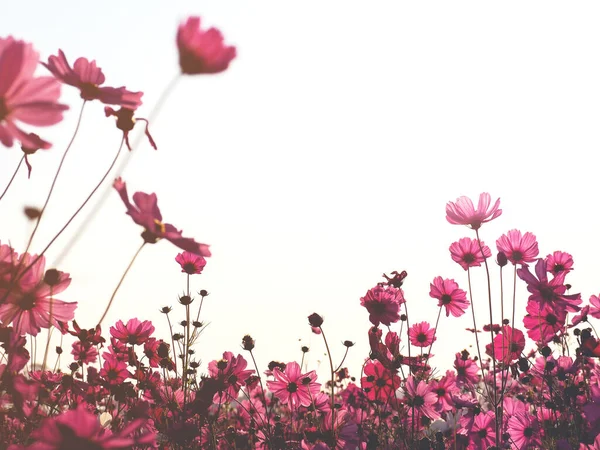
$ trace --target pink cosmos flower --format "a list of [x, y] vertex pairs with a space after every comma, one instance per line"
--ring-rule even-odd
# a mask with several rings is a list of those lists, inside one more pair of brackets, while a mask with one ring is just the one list
[[287, 403], [291, 409], [301, 406], [308, 406], [312, 403], [312, 399], [319, 393], [320, 383], [316, 383], [317, 375], [314, 370], [302, 375], [299, 364], [295, 362], [290, 362], [283, 371], [276, 367], [273, 370], [274, 381], [270, 380], [266, 382], [270, 391], [282, 402]]
[[182, 252], [177, 255], [175, 259], [177, 263], [181, 266], [182, 272], [186, 273], [189, 275], [196, 274], [200, 274], [203, 270], [206, 264], [206, 260], [201, 256], [188, 252]]
[[533, 448], [541, 446], [539, 422], [536, 417], [526, 412], [514, 414], [508, 421], [507, 431], [510, 436], [513, 443], [518, 449]]
[[466, 297], [466, 292], [459, 288], [457, 283], [451, 279], [443, 279], [439, 276], [437, 276], [430, 285], [430, 297], [435, 298], [439, 300], [438, 305], [439, 307], [444, 306], [446, 310], [446, 314], [447, 318], [451, 314], [455, 317], [459, 317], [463, 315], [470, 304]]
[[155, 433], [151, 432], [138, 433], [144, 429], [147, 419], [137, 419], [130, 421], [121, 431], [109, 433], [100, 423], [97, 416], [89, 411], [84, 403], [80, 403], [76, 409], [67, 411], [58, 416], [45, 419], [38, 428], [33, 431], [31, 436], [34, 442], [26, 450], [93, 449], [97, 450], [121, 448], [133, 448], [138, 445], [153, 444], [155, 440]]
[[523, 236], [519, 230], [513, 229], [506, 234], [501, 236], [496, 242], [498, 251], [503, 252], [507, 258], [513, 265], [526, 263], [535, 261], [536, 258], [539, 253], [538, 246], [535, 235], [527, 231]]
[[582, 303], [580, 294], [565, 295], [567, 288], [564, 284], [564, 279], [567, 272], [562, 272], [556, 275], [552, 280], [548, 281], [545, 259], [539, 259], [535, 267], [535, 273], [537, 277], [532, 274], [527, 266], [523, 266], [517, 270], [518, 276], [527, 283], [527, 288], [530, 293], [529, 300], [539, 302], [541, 307], [547, 305], [554, 310], [561, 309], [571, 312], [576, 312], [580, 310], [579, 304]]
[[401, 382], [400, 378], [387, 369], [378, 361], [373, 362], [368, 361], [364, 369], [364, 375], [361, 379], [361, 386], [366, 395], [369, 400], [377, 400], [385, 402], [390, 400], [391, 397], [395, 398], [395, 392], [400, 388]]
[[599, 319], [600, 319], [600, 296], [592, 295], [591, 294], [589, 301], [591, 305], [589, 314], [593, 317]]
[[77, 341], [72, 343], [72, 350], [71, 354], [73, 355], [75, 360], [83, 364], [91, 364], [96, 362], [98, 354], [98, 352], [96, 348], [90, 345], [85, 345], [80, 342], [81, 341]]
[[104, 361], [103, 367], [98, 374], [105, 380], [107, 384], [113, 386], [122, 384], [124, 381], [132, 376], [127, 369], [127, 364], [108, 353], [106, 351], [103, 355]]
[[221, 72], [227, 69], [230, 62], [236, 57], [236, 48], [232, 46], [225, 46], [223, 36], [220, 31], [214, 28], [204, 30], [200, 27], [201, 17], [189, 17], [186, 22], [179, 26], [177, 34], [177, 45], [179, 52], [179, 60], [182, 73], [187, 74], [212, 74]]
[[412, 375], [407, 377], [404, 387], [405, 391], [405, 397], [407, 405], [430, 419], [434, 420], [440, 417], [439, 413], [434, 408], [437, 398], [430, 385], [423, 381], [415, 380]]
[[469, 434], [471, 439], [471, 443], [474, 445], [473, 449], [485, 449], [495, 445], [495, 440], [496, 436], [495, 431], [494, 414], [490, 411], [486, 411], [475, 416], [474, 421]]
[[134, 205], [130, 202], [125, 184], [120, 177], [115, 180], [113, 185], [119, 194], [127, 209], [127, 214], [130, 215], [135, 223], [144, 227], [145, 231], [142, 235], [144, 239], [147, 243], [154, 243], [163, 238], [171, 242], [178, 247], [197, 255], [205, 257], [211, 256], [208, 245], [198, 243], [191, 238], [186, 238], [182, 236], [182, 232], [177, 230], [173, 225], [162, 222], [162, 216], [158, 207], [156, 193], [148, 194], [141, 192], [136, 192], [133, 196]]
[[373, 325], [377, 326], [381, 323], [388, 325], [397, 322], [400, 318], [399, 312], [401, 304], [405, 302], [402, 291], [391, 286], [376, 286], [368, 291], [365, 296], [361, 298], [361, 306], [365, 307], [369, 313], [369, 319]]
[[151, 321], [147, 321], [140, 322], [136, 317], [128, 320], [126, 326], [121, 319], [114, 325], [116, 326], [110, 328], [111, 335], [118, 340], [126, 344], [133, 345], [140, 345], [146, 342], [150, 336], [151, 336], [155, 329]]
[[[69, 286], [71, 279], [68, 274], [58, 271], [56, 282], [51, 286], [44, 281], [45, 256], [41, 256], [26, 274], [22, 276], [15, 287], [6, 289], [0, 288], [0, 294], [6, 297], [6, 302], [0, 306], [0, 319], [6, 326], [12, 323], [16, 332], [21, 334], [26, 333], [35, 336], [44, 328], [48, 328], [52, 325], [61, 329], [60, 322], [64, 323], [73, 319], [75, 310], [77, 306], [77, 302], [67, 302], [54, 298], [54, 295], [61, 293]], [[28, 267], [38, 256], [26, 254], [20, 257], [20, 267]]]
[[72, 68], [68, 62], [63, 51], [59, 49], [58, 56], [53, 55], [49, 57], [48, 63], [42, 63], [57, 79], [64, 83], [75, 87], [79, 89], [81, 94], [81, 98], [87, 101], [96, 100], [96, 99], [105, 104], [117, 105], [134, 110], [142, 104], [141, 99], [143, 92], [130, 92], [124, 87], [115, 88], [111, 87], [100, 87], [105, 81], [105, 77], [102, 71], [96, 64], [95, 60], [90, 61], [85, 58], [81, 57], [76, 60]]
[[[502, 332], [495, 336], [493, 343], [494, 357], [495, 355], [496, 360], [501, 361], [507, 364], [519, 358], [525, 346], [525, 339], [523, 334], [519, 329], [514, 329], [507, 325], [502, 327]], [[490, 344], [488, 344], [488, 354], [491, 354]]]
[[214, 402], [217, 404], [237, 399], [238, 393], [248, 377], [254, 373], [254, 370], [246, 370], [247, 362], [240, 354], [236, 358], [233, 353], [228, 351], [223, 353], [223, 357], [220, 361], [215, 360], [209, 363], [208, 370], [211, 377], [219, 381], [219, 390], [214, 397]]
[[475, 209], [472, 201], [468, 197], [462, 196], [458, 198], [456, 202], [448, 202], [446, 206], [446, 218], [449, 223], [454, 224], [466, 225], [475, 230], [479, 229], [483, 223], [491, 221], [501, 215], [502, 211], [499, 207], [500, 199], [497, 199], [494, 205], [490, 209], [491, 197], [489, 193], [481, 193], [478, 202], [478, 208]]
[[541, 308], [539, 303], [534, 301], [529, 301], [526, 308], [527, 314], [523, 319], [523, 323], [527, 331], [528, 336], [537, 343], [542, 344], [546, 344], [550, 341], [559, 333], [563, 332], [567, 314], [566, 310], [558, 308], [552, 308], [547, 305]]
[[480, 266], [485, 260], [491, 256], [491, 250], [481, 241], [481, 246], [483, 250], [483, 256], [479, 245], [479, 241], [476, 239], [471, 239], [466, 237], [461, 239], [457, 242], [455, 242], [449, 247], [452, 259], [456, 262], [466, 271], [470, 267]]
[[448, 370], [444, 376], [438, 380], [432, 380], [430, 385], [432, 392], [436, 395], [437, 399], [435, 405], [436, 410], [439, 412], [445, 412], [450, 411], [454, 408], [454, 403], [452, 399], [452, 394], [459, 394], [460, 390], [456, 384], [456, 376], [452, 371]]
[[436, 340], [435, 335], [435, 329], [431, 328], [429, 323], [425, 322], [419, 322], [421, 323], [416, 323], [411, 326], [408, 333], [411, 344], [418, 347], [428, 347]]
[[454, 365], [456, 372], [456, 381], [459, 386], [468, 385], [476, 385], [479, 380], [479, 374], [478, 376], [479, 369], [476, 362], [468, 357], [468, 354], [464, 353], [456, 353]]
[[31, 44], [9, 37], [0, 39], [0, 142], [7, 147], [12, 147], [15, 139], [19, 141], [26, 150], [49, 149], [52, 145], [33, 133], [28, 133], [19, 128], [16, 122], [21, 122], [35, 126], [49, 126], [59, 123], [63, 118], [63, 111], [67, 110], [68, 106], [58, 103], [60, 95], [60, 84], [51, 77], [33, 77], [40, 57]]
[[555, 276], [563, 271], [568, 272], [572, 270], [574, 264], [572, 256], [568, 253], [560, 251], [556, 251], [551, 254], [547, 255], [546, 262], [547, 270]]

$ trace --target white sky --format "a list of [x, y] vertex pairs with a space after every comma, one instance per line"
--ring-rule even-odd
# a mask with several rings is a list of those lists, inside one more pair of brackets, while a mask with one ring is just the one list
[[[436, 319], [436, 301], [428, 297], [429, 284], [436, 275], [455, 279], [466, 290], [466, 273], [449, 258], [448, 246], [471, 231], [445, 222], [445, 203], [463, 194], [475, 198], [484, 190], [502, 199], [503, 216], [482, 228], [482, 236], [495, 253], [495, 239], [513, 227], [537, 234], [542, 257], [557, 249], [572, 252], [577, 269], [567, 279], [585, 299], [599, 292], [597, 255], [600, 250], [597, 177], [598, 125], [600, 113], [599, 6], [598, 2], [358, 2], [354, 1], [254, 2], [104, 2], [101, 6], [70, 0], [59, 4], [41, 1], [13, 2], [0, 16], [0, 33], [33, 42], [44, 58], [62, 48], [71, 62], [81, 55], [98, 61], [110, 85], [145, 91], [140, 116], [148, 116], [163, 87], [178, 71], [174, 37], [178, 23], [193, 13], [220, 29], [239, 54], [224, 75], [183, 78], [150, 128], [160, 149], [156, 153], [144, 141], [124, 174], [130, 191], [156, 192], [164, 218], [198, 241], [210, 244], [213, 254], [203, 275], [194, 277], [191, 286], [211, 292], [204, 306], [204, 319], [211, 322], [197, 350], [205, 364], [227, 350], [237, 352], [242, 335], [249, 333], [256, 338], [258, 363], [264, 368], [270, 360], [300, 360], [300, 345], [311, 343], [311, 369], [323, 357], [324, 345], [309, 332], [306, 317], [314, 311], [322, 313], [335, 361], [343, 355], [342, 339], [356, 340], [349, 362], [355, 376], [367, 351], [368, 315], [358, 301], [387, 271], [408, 270], [405, 290], [413, 322]], [[78, 322], [93, 327], [140, 241], [140, 229], [131, 222], [115, 192], [88, 231], [58, 268], [71, 273], [75, 281], [61, 298], [79, 302]], [[84, 198], [108, 166], [121, 138], [112, 121], [104, 118], [100, 103], [90, 105], [34, 247], [39, 251]], [[145, 249], [128, 277], [105, 324], [136, 316], [154, 321], [162, 338], [168, 338], [160, 306], [174, 305], [186, 285], [173, 259], [179, 250], [166, 241]], [[0, 206], [0, 240], [23, 250], [30, 228], [20, 211], [23, 205], [40, 205], [75, 122], [80, 102], [74, 89], [64, 87], [64, 101], [72, 106], [63, 123], [42, 133], [56, 144], [50, 152], [34, 155], [32, 180], [22, 174]], [[469, 344], [468, 317], [442, 320], [433, 365], [449, 369], [454, 354]], [[0, 151], [0, 185], [2, 189], [21, 156], [17, 148]], [[484, 322], [486, 298], [484, 290], [475, 293], [480, 324]], [[69, 239], [62, 237], [48, 257], [55, 258]], [[527, 294], [521, 286], [518, 304], [523, 312]]]

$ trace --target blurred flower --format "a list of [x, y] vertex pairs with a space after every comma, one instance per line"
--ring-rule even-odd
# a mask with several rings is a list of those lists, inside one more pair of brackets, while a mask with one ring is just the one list
[[129, 132], [133, 130], [135, 123], [139, 120], [145, 122], [145, 133], [152, 147], [157, 150], [156, 144], [149, 131], [149, 124], [148, 120], [144, 118], [134, 117], [135, 110], [123, 107], [118, 110], [114, 110], [113, 108], [107, 106], [104, 109], [106, 117], [112, 116], [116, 117], [116, 124], [117, 128], [123, 131], [125, 142], [129, 151], [133, 151], [129, 141]]
[[125, 182], [119, 177], [115, 181], [113, 185], [119, 194], [127, 209], [127, 214], [130, 215], [135, 223], [144, 227], [146, 231], [142, 235], [145, 241], [149, 243], [154, 243], [163, 238], [171, 242], [180, 248], [200, 256], [207, 257], [211, 256], [208, 245], [198, 243], [191, 238], [184, 238], [181, 231], [178, 231], [173, 225], [162, 222], [162, 216], [158, 207], [156, 194], [148, 194], [141, 192], [137, 192], [133, 195], [133, 199], [135, 206], [129, 200]]
[[433, 420], [434, 420], [440, 417], [439, 413], [435, 410], [434, 406], [437, 400], [437, 396], [433, 393], [430, 385], [424, 381], [415, 380], [415, 379], [412, 375], [408, 376], [404, 385], [406, 404], [416, 411]]
[[179, 52], [179, 60], [181, 69], [183, 74], [212, 74], [221, 72], [227, 69], [230, 62], [236, 57], [236, 48], [232, 46], [225, 46], [223, 36], [220, 31], [214, 28], [204, 30], [200, 27], [201, 17], [189, 17], [186, 22], [179, 26], [177, 34], [177, 45]]
[[63, 118], [63, 111], [67, 110], [69, 106], [58, 103], [61, 85], [51, 77], [33, 77], [40, 57], [31, 44], [9, 37], [0, 39], [0, 142], [7, 147], [12, 147], [15, 139], [21, 142], [23, 147], [32, 151], [39, 149], [47, 149], [51, 147], [50, 143], [41, 139], [37, 134], [24, 132], [17, 126], [17, 122], [21, 122], [38, 127], [58, 124]]
[[76, 60], [72, 69], [63, 51], [59, 49], [58, 56], [50, 56], [47, 63], [42, 63], [57, 79], [64, 83], [75, 87], [79, 89], [81, 94], [81, 98], [87, 101], [96, 100], [96, 99], [105, 104], [117, 105], [134, 110], [142, 104], [141, 99], [143, 92], [130, 92], [124, 87], [115, 88], [111, 87], [100, 87], [105, 81], [105, 77], [102, 71], [96, 64], [95, 60], [90, 62], [88, 59], [81, 57]]
[[481, 193], [478, 202], [478, 207], [476, 210], [470, 198], [463, 196], [459, 197], [456, 202], [448, 202], [446, 206], [446, 220], [452, 224], [466, 225], [475, 230], [479, 229], [483, 223], [488, 222], [501, 215], [502, 211], [499, 207], [500, 199], [497, 199], [494, 205], [490, 209], [491, 198], [489, 193]]
[[131, 345], [140, 345], [146, 342], [150, 336], [151, 336], [155, 329], [151, 321], [146, 320], [142, 322], [136, 318], [128, 319], [126, 326], [121, 319], [114, 325], [116, 326], [110, 328], [110, 332], [113, 337], [123, 343]]

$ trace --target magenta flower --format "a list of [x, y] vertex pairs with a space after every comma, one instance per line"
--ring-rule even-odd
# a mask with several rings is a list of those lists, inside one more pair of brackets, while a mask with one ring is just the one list
[[547, 270], [554, 275], [556, 275], [564, 271], [567, 272], [573, 270], [574, 262], [572, 256], [568, 253], [560, 251], [556, 251], [551, 254], [547, 255], [546, 262]]
[[39, 59], [39, 55], [30, 44], [9, 37], [0, 39], [0, 142], [7, 147], [12, 147], [15, 139], [20, 141], [24, 149], [31, 151], [50, 148], [51, 144], [43, 140], [33, 133], [28, 133], [19, 128], [17, 121], [38, 127], [43, 126], [49, 126], [59, 123], [63, 118], [63, 111], [67, 110], [68, 106], [58, 103], [60, 95], [60, 84], [51, 77], [33, 77]]
[[429, 418], [434, 420], [440, 417], [439, 413], [435, 410], [434, 406], [437, 401], [437, 398], [430, 385], [423, 381], [415, 380], [412, 375], [407, 377], [404, 387], [405, 391], [405, 397], [407, 405]]
[[364, 392], [366, 393], [369, 400], [378, 400], [384, 402], [390, 401], [390, 398], [395, 398], [395, 392], [400, 388], [401, 382], [400, 378], [387, 369], [378, 361], [373, 362], [369, 361], [365, 366], [364, 371], [364, 375], [361, 379], [361, 386]]
[[126, 363], [106, 351], [103, 355], [104, 361], [103, 367], [98, 374], [105, 380], [108, 385], [113, 386], [119, 385], [132, 376], [128, 371]]
[[538, 245], [535, 235], [527, 231], [523, 236], [519, 230], [513, 229], [506, 234], [501, 236], [496, 242], [498, 251], [504, 253], [508, 260], [514, 265], [527, 263], [535, 261], [538, 254], [539, 254]]
[[144, 429], [147, 419], [134, 419], [118, 432], [109, 432], [101, 425], [96, 415], [88, 411], [85, 403], [80, 403], [76, 409], [67, 411], [58, 416], [43, 420], [40, 426], [31, 433], [34, 443], [28, 446], [26, 450], [92, 449], [97, 450], [121, 448], [133, 448], [138, 445], [153, 444], [155, 440], [155, 432], [138, 433]]
[[475, 416], [470, 432], [471, 443], [475, 446], [472, 448], [485, 449], [495, 445], [496, 434], [495, 431], [494, 414], [490, 411], [486, 411]]
[[523, 323], [529, 337], [537, 343], [542, 344], [546, 344], [550, 341], [559, 333], [563, 332], [567, 314], [566, 310], [558, 308], [552, 308], [547, 305], [541, 308], [539, 303], [534, 301], [529, 301], [526, 308], [528, 314], [523, 319]]
[[83, 344], [79, 341], [77, 341], [72, 343], [72, 351], [71, 353], [74, 357], [74, 359], [82, 364], [91, 364], [96, 362], [98, 354], [98, 352], [96, 348], [88, 344]]
[[480, 195], [477, 209], [475, 209], [472, 200], [464, 196], [458, 198], [456, 202], [448, 202], [446, 206], [446, 219], [452, 224], [466, 225], [475, 230], [479, 229], [483, 223], [488, 222], [501, 215], [502, 211], [499, 207], [500, 199], [497, 199], [494, 205], [490, 209], [491, 197], [489, 193], [481, 193]]
[[541, 308], [546, 305], [555, 310], [562, 308], [570, 312], [576, 312], [580, 310], [579, 304], [582, 303], [580, 294], [565, 295], [567, 288], [564, 284], [564, 279], [567, 272], [562, 272], [556, 275], [552, 280], [548, 281], [545, 259], [538, 259], [535, 268], [535, 273], [537, 277], [532, 274], [526, 265], [517, 270], [518, 276], [527, 283], [527, 288], [530, 293], [529, 300], [539, 302]]
[[[523, 333], [519, 329], [514, 329], [507, 325], [502, 327], [502, 332], [495, 336], [493, 343], [493, 349], [494, 353], [493, 355], [497, 360], [507, 364], [521, 357], [521, 354], [525, 346], [525, 338]], [[491, 354], [490, 348], [490, 344], [488, 344], [488, 354]]]
[[434, 298], [439, 300], [438, 305], [439, 307], [444, 306], [446, 310], [446, 314], [447, 318], [451, 314], [455, 317], [459, 317], [464, 314], [470, 303], [466, 297], [466, 292], [459, 288], [457, 283], [451, 279], [443, 279], [439, 276], [437, 276], [430, 285], [430, 297]]
[[459, 386], [468, 385], [476, 385], [479, 380], [479, 374], [478, 376], [479, 369], [476, 362], [468, 357], [468, 354], [464, 353], [456, 353], [454, 365], [456, 372], [456, 381]]
[[435, 329], [431, 328], [429, 323], [425, 322], [419, 322], [421, 323], [416, 323], [411, 326], [408, 333], [410, 341], [414, 346], [421, 347], [428, 347], [436, 340], [435, 335]]
[[148, 194], [141, 192], [137, 192], [133, 195], [133, 199], [135, 206], [129, 200], [125, 182], [119, 177], [115, 181], [113, 185], [119, 194], [127, 209], [127, 213], [133, 220], [137, 224], [144, 227], [145, 231], [142, 235], [146, 243], [155, 243], [161, 239], [165, 239], [171, 242], [178, 247], [184, 250], [200, 256], [207, 257], [211, 256], [208, 245], [198, 243], [191, 238], [184, 238], [181, 231], [178, 231], [173, 225], [162, 222], [162, 216], [158, 207], [156, 193]]
[[600, 319], [600, 296], [592, 295], [589, 300], [590, 304], [591, 304], [589, 314], [593, 317], [599, 319]]
[[368, 291], [365, 296], [361, 298], [361, 306], [365, 307], [369, 313], [369, 319], [373, 325], [377, 326], [382, 323], [388, 326], [392, 323], [397, 322], [400, 318], [399, 312], [401, 304], [405, 302], [402, 291], [391, 286], [384, 287], [382, 286], [376, 286]]
[[186, 273], [189, 275], [196, 274], [200, 274], [207, 263], [204, 257], [191, 253], [186, 251], [178, 254], [175, 259], [177, 263], [181, 266], [182, 272]]
[[134, 110], [142, 104], [141, 99], [143, 92], [130, 92], [124, 87], [115, 88], [111, 87], [100, 87], [105, 81], [105, 77], [101, 69], [97, 66], [95, 61], [90, 61], [85, 58], [81, 57], [76, 60], [72, 69], [63, 51], [59, 49], [58, 56], [53, 55], [49, 57], [48, 63], [42, 63], [57, 79], [64, 83], [75, 87], [79, 89], [81, 94], [81, 98], [87, 101], [96, 100], [96, 99], [105, 104], [117, 105]]
[[319, 393], [320, 384], [316, 382], [317, 375], [314, 370], [302, 375], [299, 364], [295, 362], [291, 362], [286, 365], [284, 372], [277, 366], [273, 370], [274, 381], [270, 380], [266, 382], [270, 391], [282, 402], [287, 403], [291, 409], [301, 406], [310, 406], [314, 397]]
[[456, 376], [452, 371], [448, 370], [444, 376], [438, 380], [431, 380], [431, 389], [437, 398], [435, 405], [436, 410], [439, 412], [445, 412], [450, 411], [454, 408], [454, 403], [452, 399], [452, 394], [459, 394], [460, 390], [456, 384]]
[[150, 337], [155, 330], [155, 327], [153, 326], [151, 321], [147, 321], [140, 322], [136, 317], [128, 320], [126, 326], [121, 319], [114, 325], [116, 326], [110, 328], [110, 332], [113, 337], [123, 343], [131, 345], [140, 345], [145, 343]]
[[507, 431], [516, 447], [521, 449], [538, 447], [542, 445], [540, 438], [540, 431], [539, 423], [536, 417], [526, 412], [522, 412], [514, 415], [508, 420], [508, 426]]
[[[44, 281], [45, 256], [41, 256], [26, 274], [22, 276], [15, 287], [2, 290], [0, 282], [0, 295], [6, 296], [6, 302], [0, 306], [0, 320], [6, 325], [12, 324], [16, 332], [22, 334], [26, 333], [35, 336], [44, 328], [50, 328], [51, 325], [61, 329], [60, 322], [65, 323], [73, 319], [75, 310], [77, 306], [77, 302], [67, 302], [54, 298], [54, 295], [61, 293], [69, 286], [71, 279], [68, 274], [58, 271], [56, 280], [51, 286]], [[36, 255], [24, 254], [16, 264], [27, 268], [37, 257]]]
[[116, 125], [119, 130], [123, 131], [123, 136], [127, 147], [129, 151], [133, 151], [129, 140], [129, 134], [133, 129], [137, 121], [141, 121], [145, 122], [145, 134], [153, 148], [157, 150], [156, 144], [149, 131], [149, 123], [147, 119], [138, 117], [134, 117], [135, 111], [132, 109], [122, 107], [118, 110], [115, 110], [107, 105], [104, 109], [106, 117], [113, 116], [116, 118]]
[[[485, 260], [491, 256], [491, 249], [482, 242], [480, 248], [478, 239], [471, 239], [466, 237], [461, 239], [457, 242], [454, 242], [449, 248], [453, 261], [457, 262], [465, 271], [470, 267], [480, 266]], [[482, 253], [481, 248], [483, 249], [483, 256]]]
[[201, 20], [200, 17], [189, 17], [186, 22], [179, 26], [177, 34], [177, 45], [179, 52], [179, 60], [182, 73], [187, 74], [212, 74], [221, 72], [227, 69], [230, 62], [236, 57], [236, 48], [232, 46], [225, 46], [223, 36], [220, 31], [214, 28], [210, 28], [206, 30], [201, 29], [200, 24]]
[[254, 372], [254, 370], [246, 370], [247, 362], [240, 354], [236, 358], [233, 353], [228, 351], [223, 353], [223, 358], [220, 360], [216, 360], [209, 363], [208, 368], [209, 373], [212, 378], [218, 380], [219, 386], [218, 392], [214, 396], [214, 402], [218, 404], [237, 399], [238, 393], [245, 382]]

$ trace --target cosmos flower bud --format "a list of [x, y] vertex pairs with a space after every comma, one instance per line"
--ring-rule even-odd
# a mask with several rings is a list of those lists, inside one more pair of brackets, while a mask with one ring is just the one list
[[44, 282], [49, 285], [53, 286], [57, 285], [60, 281], [60, 273], [58, 270], [54, 269], [50, 269], [46, 271], [44, 278]]
[[506, 256], [503, 252], [499, 252], [497, 256], [497, 264], [501, 267], [507, 266], [508, 260]]
[[253, 338], [249, 335], [245, 335], [242, 339], [242, 345], [243, 349], [249, 351], [253, 350], [255, 346], [255, 342]]
[[311, 327], [321, 327], [323, 323], [323, 318], [319, 315], [316, 313], [314, 313], [309, 316], [308, 317], [309, 323]]
[[343, 345], [348, 348], [353, 347], [355, 343], [351, 341], [347, 340], [343, 342]]
[[33, 207], [25, 207], [24, 209], [24, 213], [28, 219], [33, 220], [38, 219], [41, 215], [41, 211], [39, 208]]
[[305, 346], [302, 346], [301, 349], [302, 352], [305, 353], [309, 352], [309, 347]]
[[187, 295], [186, 295], [179, 297], [178, 302], [179, 300], [179, 303], [186, 306], [191, 304], [193, 302], [193, 298]]

